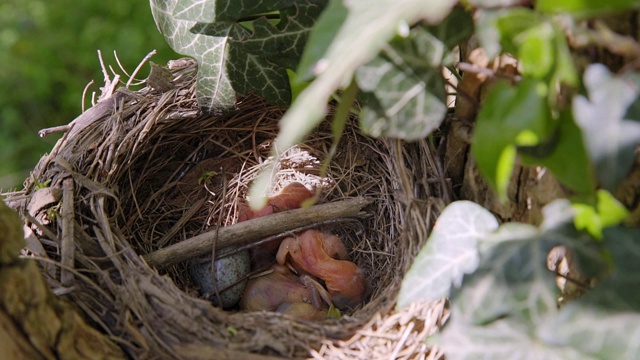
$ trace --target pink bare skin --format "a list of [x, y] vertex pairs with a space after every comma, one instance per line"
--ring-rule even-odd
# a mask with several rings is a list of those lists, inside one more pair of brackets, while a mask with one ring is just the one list
[[313, 275], [324, 281], [334, 305], [341, 309], [354, 307], [363, 301], [366, 288], [366, 283], [362, 272], [355, 263], [345, 260], [335, 259], [328, 255], [327, 248], [338, 254], [343, 251], [331, 250], [340, 246], [335, 245], [335, 239], [317, 230], [312, 229], [292, 237], [285, 238], [281, 244], [276, 257], [278, 264], [284, 265], [290, 257], [294, 267], [299, 271]]
[[[279, 212], [300, 208], [304, 201], [313, 197], [314, 193], [306, 188], [304, 185], [298, 182], [293, 182], [284, 187], [279, 193], [268, 199], [267, 204], [263, 209], [256, 211], [251, 210], [246, 203], [240, 203], [238, 210], [238, 222], [256, 218]], [[275, 254], [280, 244], [280, 241], [273, 241], [255, 247], [251, 249], [251, 255], [254, 268], [262, 268], [267, 266], [272, 263]]]
[[[241, 309], [251, 311], [277, 311], [289, 314], [298, 318], [305, 319], [313, 319], [320, 318], [321, 314], [327, 314], [323, 309], [323, 304], [322, 296], [318, 292], [314, 286], [308, 286], [307, 283], [294, 274], [285, 266], [275, 264], [272, 268], [272, 273], [249, 280], [246, 286], [239, 304]], [[283, 307], [284, 303], [289, 305]], [[309, 306], [300, 305], [304, 304]]]

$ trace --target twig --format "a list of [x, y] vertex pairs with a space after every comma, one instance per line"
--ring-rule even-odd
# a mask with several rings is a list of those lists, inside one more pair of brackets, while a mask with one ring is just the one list
[[[238, 223], [233, 225], [220, 228], [216, 241], [216, 248], [220, 249], [234, 246], [240, 247], [270, 236], [324, 221], [350, 217], [361, 217], [365, 215], [360, 209], [369, 204], [371, 200], [359, 197], [336, 202], [318, 205], [305, 209], [299, 209], [282, 212]], [[160, 269], [168, 267], [190, 259], [212, 253], [211, 249], [215, 235], [215, 231], [210, 231], [143, 256], [144, 260], [151, 266]]]
[[[296, 233], [299, 233], [311, 229], [331, 225], [336, 225], [340, 223], [350, 222], [362, 227], [362, 224], [359, 219], [355, 218], [347, 217], [348, 218], [332, 219], [315, 222], [308, 225], [298, 227], [255, 241], [249, 243], [238, 247], [228, 247], [222, 250], [215, 256], [216, 260], [220, 258], [226, 257], [242, 251], [280, 239], [291, 236]], [[360, 229], [358, 233], [362, 232]]]
[[219, 290], [217, 272], [215, 264], [216, 254], [216, 246], [219, 235], [220, 228], [222, 228], [225, 202], [227, 190], [227, 180], [226, 175], [223, 168], [220, 168], [220, 172], [222, 175], [223, 182], [222, 200], [219, 205], [219, 212], [216, 227], [213, 232], [213, 237], [211, 249], [210, 272], [213, 285], [215, 292], [216, 299], [218, 304], [223, 304], [222, 299], [220, 293], [223, 292]]
[[69, 138], [92, 123], [112, 113], [121, 99], [125, 98], [126, 94], [118, 91], [116, 91], [114, 96], [99, 102], [81, 114], [67, 125], [53, 127], [40, 130], [38, 133], [40, 137], [44, 137], [52, 133], [68, 131], [69, 133]]
[[115, 90], [118, 84], [120, 76], [115, 74], [113, 81], [111, 80], [107, 71], [103, 60], [102, 55], [100, 50], [98, 50], [98, 55], [104, 78], [104, 87], [101, 88], [102, 92], [98, 99], [98, 103], [111, 97]]
[[88, 91], [89, 88], [94, 84], [94, 80], [91, 80], [85, 87], [83, 90], [82, 96], [81, 111], [82, 112], [84, 112], [85, 111], [86, 95]]
[[141, 68], [150, 58], [156, 54], [156, 50], [154, 49], [144, 57], [142, 61], [140, 62], [131, 75], [125, 86], [127, 88], [130, 86], [133, 80]]
[[73, 280], [73, 272], [69, 270], [74, 268], [75, 259], [74, 254], [74, 221], [75, 217], [74, 210], [74, 182], [72, 178], [68, 178], [63, 181], [62, 217], [62, 230], [61, 253], [61, 284], [66, 287], [72, 286]]
[[610, 29], [604, 22], [595, 20], [594, 25], [594, 30], [571, 28], [565, 25], [565, 31], [568, 35], [569, 42], [572, 47], [579, 48], [584, 48], [590, 45], [595, 45], [599, 47], [605, 48], [614, 54], [625, 57], [636, 59], [640, 57], [640, 44], [631, 37], [619, 34]]
[[465, 72], [469, 72], [473, 73], [482, 74], [492, 77], [504, 78], [513, 81], [518, 82], [523, 78], [519, 75], [515, 75], [499, 72], [497, 72], [487, 68], [478, 66], [470, 63], [464, 62], [459, 62], [457, 65], [458, 69]]
[[72, 123], [64, 125], [62, 125], [48, 128], [42, 129], [38, 132], [38, 135], [43, 138], [53, 133], [60, 132], [64, 132], [68, 131], [73, 127]]

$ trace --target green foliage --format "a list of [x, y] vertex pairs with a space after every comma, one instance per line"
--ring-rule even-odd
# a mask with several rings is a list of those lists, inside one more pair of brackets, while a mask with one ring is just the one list
[[444, 85], [440, 66], [453, 63], [451, 52], [454, 46], [470, 35], [473, 25], [469, 13], [457, 8], [437, 26], [426, 27], [418, 26], [414, 27], [407, 36], [397, 36], [384, 46], [376, 58], [358, 68], [355, 75], [358, 84], [363, 92], [360, 98], [363, 108], [360, 118], [362, 129], [373, 136], [386, 136], [411, 140], [424, 138], [439, 126], [446, 113]]
[[597, 191], [596, 205], [575, 202], [573, 206], [576, 213], [574, 224], [578, 230], [586, 230], [592, 236], [597, 239], [602, 239], [603, 235], [603, 229], [619, 224], [627, 218], [628, 212], [625, 207], [616, 200], [608, 191], [602, 189]]
[[[571, 204], [565, 200], [558, 200], [544, 208], [545, 220], [539, 228], [527, 224], [511, 223], [504, 224], [494, 231], [496, 222], [491, 214], [477, 205], [466, 202], [454, 202], [445, 209], [427, 243], [416, 259], [403, 282], [398, 300], [399, 308], [417, 300], [431, 300], [450, 293], [452, 317], [436, 340], [450, 359], [498, 358], [503, 359], [539, 358], [550, 359], [573, 359], [604, 358], [633, 359], [639, 357], [640, 352], [623, 331], [634, 333], [640, 330], [637, 300], [640, 294], [638, 230], [619, 227], [610, 227], [604, 231], [604, 240], [599, 248], [589, 237], [573, 228]], [[573, 251], [579, 264], [592, 264], [588, 273], [598, 279], [598, 285], [584, 296], [561, 308], [557, 306], [556, 300], [559, 294], [554, 281], [554, 274], [547, 269], [547, 255], [552, 247], [562, 244]], [[464, 272], [459, 268], [464, 263]]]
[[[297, 66], [310, 30], [327, 2], [321, 0], [287, 1], [229, 1], [161, 0], [151, 0], [151, 9], [158, 28], [176, 52], [194, 57], [199, 65], [197, 84], [198, 101], [204, 111], [224, 112], [233, 108], [237, 94], [255, 93], [276, 104], [287, 105], [291, 100], [291, 92], [287, 70]], [[274, 25], [265, 14], [275, 12], [279, 19]], [[253, 16], [258, 16], [254, 21]]]
[[611, 0], [607, 1], [595, 0], [538, 0], [536, 3], [536, 9], [543, 12], [559, 13], [560, 12], [570, 12], [585, 15], [594, 15], [601, 14], [613, 11], [622, 11], [640, 8], [640, 3], [636, 0]]
[[515, 86], [511, 86], [505, 82], [500, 82], [494, 86], [485, 100], [482, 109], [478, 115], [472, 146], [472, 152], [478, 167], [489, 181], [497, 190], [502, 200], [506, 199], [506, 195], [516, 154], [515, 149], [517, 145], [533, 146], [538, 144], [541, 140], [549, 137], [551, 124], [551, 116], [546, 100], [546, 87], [541, 83], [535, 80], [524, 80]]
[[573, 120], [569, 111], [565, 110], [558, 114], [556, 126], [549, 138], [539, 144], [532, 146], [518, 146], [518, 153], [524, 164], [532, 165], [536, 164], [544, 166], [553, 172], [560, 181], [578, 194], [591, 197], [595, 188], [595, 180], [593, 168], [585, 148], [581, 132]]
[[404, 282], [408, 286], [403, 286], [398, 297], [397, 306], [401, 307], [420, 300], [427, 300], [434, 301], [449, 296], [450, 289], [452, 284], [457, 288], [461, 285], [463, 276], [476, 270], [479, 262], [478, 241], [497, 228], [498, 224], [494, 216], [479, 205], [468, 201], [460, 201], [451, 204], [441, 214], [433, 229], [429, 240], [423, 249], [414, 260], [413, 264], [405, 276]]

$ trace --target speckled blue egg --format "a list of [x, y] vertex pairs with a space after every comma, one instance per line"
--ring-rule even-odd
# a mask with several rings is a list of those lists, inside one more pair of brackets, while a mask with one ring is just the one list
[[219, 259], [215, 261], [215, 273], [219, 290], [227, 289], [219, 293], [222, 304], [219, 304], [216, 294], [211, 269], [211, 258], [197, 259], [189, 261], [189, 273], [193, 283], [199, 287], [201, 294], [209, 299], [217, 306], [228, 308], [232, 307], [239, 301], [248, 280], [245, 280], [230, 288], [226, 288], [246, 277], [250, 270], [250, 257], [248, 251], [242, 251], [229, 256]]

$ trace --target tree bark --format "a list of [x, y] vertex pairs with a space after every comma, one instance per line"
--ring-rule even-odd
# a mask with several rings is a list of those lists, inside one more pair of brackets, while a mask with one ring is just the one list
[[4, 202], [0, 200], [0, 359], [126, 359], [125, 355], [119, 346], [104, 334], [91, 327], [70, 304], [52, 294], [42, 276], [34, 259], [20, 257], [20, 251], [25, 245], [22, 230], [22, 224], [17, 214], [7, 207]]

